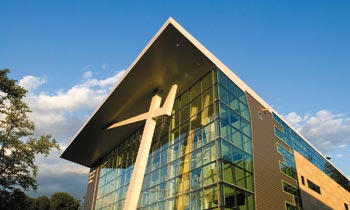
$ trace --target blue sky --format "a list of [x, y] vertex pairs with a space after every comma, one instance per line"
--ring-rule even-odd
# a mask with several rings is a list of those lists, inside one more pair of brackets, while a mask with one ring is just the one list
[[[170, 15], [176, 20], [281, 114], [324, 153], [332, 157], [332, 162], [350, 177], [350, 166], [346, 160], [350, 160], [350, 100], [348, 96], [350, 72], [350, 1], [237, 1], [146, 1], [140, 2], [118, 1], [77, 1], [60, 0], [32, 1], [0, 0], [1, 15], [0, 22], [0, 68], [11, 68], [10, 77], [15, 78], [29, 90], [27, 101], [34, 111], [31, 116], [37, 125], [37, 133], [52, 133], [63, 146], [67, 145], [71, 138], [109, 90]], [[61, 152], [54, 152], [48, 159], [38, 158], [40, 170], [38, 179], [41, 185], [35, 195], [48, 194], [60, 190], [69, 192], [80, 198], [84, 194], [87, 180], [86, 169], [56, 158]], [[56, 169], [63, 169], [59, 174]]]

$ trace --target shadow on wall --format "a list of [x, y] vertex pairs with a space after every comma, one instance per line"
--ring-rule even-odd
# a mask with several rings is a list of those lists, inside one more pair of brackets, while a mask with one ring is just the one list
[[300, 190], [300, 191], [302, 199], [303, 209], [306, 210], [332, 210], [334, 209], [330, 207], [324, 203], [320, 200], [319, 200], [312, 195], [305, 191], [301, 189]]

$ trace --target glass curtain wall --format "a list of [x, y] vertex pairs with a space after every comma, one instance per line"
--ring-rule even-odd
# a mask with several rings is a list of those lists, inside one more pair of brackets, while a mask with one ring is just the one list
[[[211, 209], [237, 209], [254, 210], [254, 193], [250, 115], [245, 94], [229, 79], [218, 69], [212, 69], [176, 98], [171, 117], [158, 118], [154, 135], [138, 205], [138, 209], [165, 210], [186, 209], [190, 210]], [[106, 157], [106, 161], [102, 165], [96, 205], [96, 209], [122, 209], [136, 156], [142, 130], [141, 128], [128, 138], [110, 154]], [[120, 156], [126, 161], [125, 166], [114, 164], [114, 159]], [[132, 155], [127, 153], [123, 156], [125, 151], [131, 151]]]
[[[346, 190], [350, 192], [350, 183], [348, 179], [342, 174], [323, 157], [313, 148], [300, 136], [295, 132], [280, 118], [275, 114], [273, 114], [273, 118], [276, 122], [280, 124], [283, 130], [281, 130], [275, 126], [275, 132], [276, 136], [289, 145], [291, 149], [296, 151], [302, 155], [303, 157], [307, 159], [336, 182]], [[296, 169], [286, 166], [281, 166], [281, 170], [287, 173]], [[292, 158], [294, 162], [294, 155]]]
[[125, 198], [133, 169], [137, 154], [142, 134], [143, 128], [140, 128], [132, 134], [121, 143], [108, 154], [106, 156], [102, 162], [100, 169], [100, 173], [97, 192], [96, 198], [95, 209], [98, 210], [105, 209], [103, 210], [122, 209]]

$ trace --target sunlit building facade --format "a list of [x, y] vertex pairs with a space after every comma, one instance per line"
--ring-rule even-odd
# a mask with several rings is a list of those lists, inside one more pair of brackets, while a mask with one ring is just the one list
[[[263, 100], [174, 20], [170, 18], [163, 26], [130, 67], [123, 79], [118, 83], [107, 98], [78, 133], [61, 157], [91, 168], [84, 208], [97, 210], [116, 209], [163, 210], [184, 209], [188, 210], [213, 209], [242, 209], [246, 210], [297, 209], [349, 209], [350, 201], [350, 181], [304, 138], [291, 127]], [[126, 123], [121, 126], [112, 126], [137, 115], [142, 116], [152, 112], [153, 97], [157, 95], [162, 99], [163, 107], [168, 106], [168, 95], [173, 85], [178, 86], [169, 114]], [[148, 119], [154, 120], [154, 129], [149, 127]], [[144, 144], [149, 141], [149, 150]]]

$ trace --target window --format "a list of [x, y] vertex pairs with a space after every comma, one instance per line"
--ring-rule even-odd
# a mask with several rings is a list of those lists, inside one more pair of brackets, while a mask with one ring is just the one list
[[298, 210], [296, 209], [298, 208], [293, 205], [289, 203], [286, 203], [286, 209], [289, 210]]
[[321, 192], [320, 187], [316, 184], [309, 180], [307, 180], [308, 187], [314, 191], [320, 194], [321, 194]]
[[293, 186], [285, 182], [283, 182], [283, 190], [288, 193], [296, 197], [299, 197], [299, 194], [297, 189]]
[[305, 185], [305, 183], [304, 176], [301, 176], [301, 180], [303, 185]]
[[348, 205], [349, 204], [344, 203], [344, 206], [345, 210], [349, 210]]
[[280, 168], [283, 173], [296, 180], [297, 179], [297, 175], [295, 171], [284, 164], [285, 163], [280, 162]]

